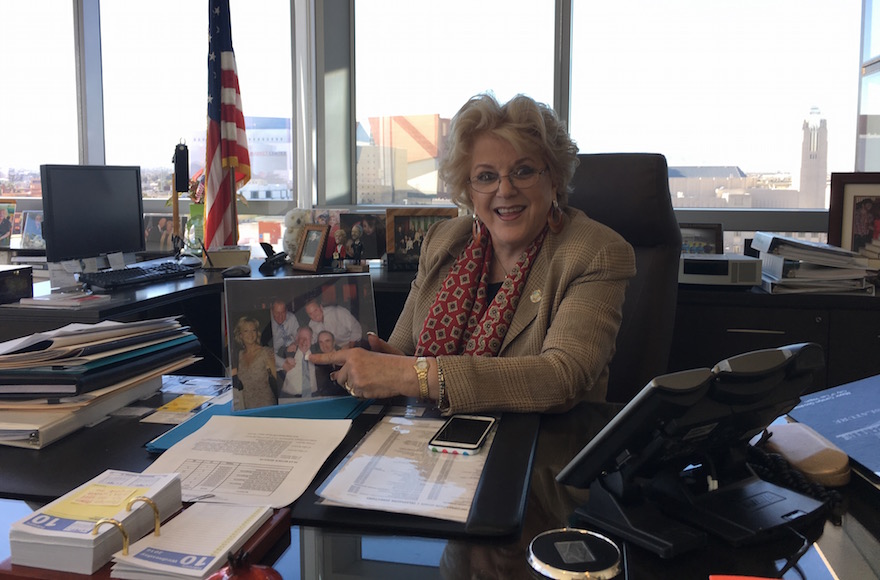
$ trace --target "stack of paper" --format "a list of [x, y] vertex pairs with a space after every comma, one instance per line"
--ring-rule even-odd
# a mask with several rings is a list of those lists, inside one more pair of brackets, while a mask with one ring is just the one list
[[174, 317], [126, 323], [107, 321], [96, 324], [72, 324], [51, 332], [41, 333], [0, 343], [0, 398], [69, 397], [113, 385], [151, 370], [158, 366], [192, 356], [200, 347], [196, 337]]
[[0, 444], [39, 449], [80, 428], [100, 420], [109, 414], [139, 399], [150, 396], [161, 388], [161, 377], [179, 370], [199, 360], [192, 354], [200, 348], [197, 339], [173, 317], [132, 323], [107, 322], [93, 325], [70, 325], [57, 331], [33, 335], [0, 344]]
[[96, 522], [104, 518], [112, 518], [122, 525], [132, 542], [154, 532], [156, 515], [149, 502], [135, 498], [148, 497], [157, 507], [160, 522], [164, 521], [182, 508], [179, 474], [146, 474], [109, 470], [12, 525], [10, 531], [11, 564], [82, 574], [92, 574], [108, 562], [114, 553], [123, 549], [123, 535], [115, 525], [103, 523], [93, 535]]
[[760, 251], [762, 262], [762, 286], [767, 292], [775, 294], [792, 293], [859, 294], [874, 295], [876, 289], [868, 280], [868, 265], [866, 259], [853, 252], [831, 245], [800, 240], [794, 238], [763, 232], [756, 232], [751, 247]]
[[131, 546], [127, 556], [119, 552], [113, 555], [112, 578], [139, 580], [148, 580], [154, 578], [206, 578], [225, 564], [229, 552], [236, 553], [263, 523], [271, 517], [273, 510], [267, 506], [245, 506], [226, 504], [195, 503], [162, 527], [160, 536], [148, 535]]

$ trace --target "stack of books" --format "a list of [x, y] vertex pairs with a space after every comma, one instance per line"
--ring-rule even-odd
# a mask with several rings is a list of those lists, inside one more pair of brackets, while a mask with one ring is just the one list
[[791, 237], [758, 231], [752, 242], [752, 248], [759, 251], [762, 262], [762, 288], [769, 293], [776, 294], [805, 293], [875, 295], [875, 286], [868, 280], [869, 270], [868, 259], [854, 252], [828, 244], [799, 240]]
[[[9, 538], [11, 563], [15, 565], [49, 569], [78, 574], [92, 574], [109, 562], [114, 553], [121, 551], [127, 544], [156, 531], [161, 523], [182, 509], [180, 474], [142, 474], [108, 469], [103, 473], [11, 525]], [[95, 534], [96, 524], [111, 518], [114, 522], [102, 523]]]
[[158, 391], [162, 387], [161, 376], [181, 369], [199, 360], [195, 355], [201, 349], [198, 339], [174, 317], [126, 323], [107, 321], [96, 324], [72, 324], [57, 330], [0, 343], [0, 444], [39, 449], [84, 426], [92, 423], [134, 401]]

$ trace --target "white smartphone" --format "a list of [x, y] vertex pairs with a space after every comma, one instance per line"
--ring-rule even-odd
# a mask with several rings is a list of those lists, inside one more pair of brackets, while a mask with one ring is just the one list
[[479, 453], [496, 421], [495, 417], [476, 415], [455, 415], [448, 419], [429, 442], [429, 450], [435, 452], [468, 455]]

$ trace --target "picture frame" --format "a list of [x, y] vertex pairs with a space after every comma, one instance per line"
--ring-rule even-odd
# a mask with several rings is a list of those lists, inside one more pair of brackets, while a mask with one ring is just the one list
[[719, 223], [679, 223], [682, 239], [681, 254], [723, 254], [723, 225]]
[[[340, 214], [340, 228], [346, 232], [348, 239], [352, 240], [352, 228], [360, 227], [361, 235], [360, 241], [363, 245], [362, 260], [382, 259], [386, 252], [386, 215], [384, 211], [380, 213], [365, 213], [357, 212]], [[351, 252], [347, 256], [352, 257]]]
[[[238, 385], [233, 378], [233, 410], [240, 410], [258, 407], [296, 403], [320, 398], [348, 396], [348, 392], [330, 377], [333, 366], [308, 364], [311, 354], [349, 348], [369, 348], [367, 333], [377, 331], [377, 317], [371, 275], [365, 274], [309, 274], [264, 278], [232, 278], [225, 280], [224, 299], [229, 340], [227, 347], [229, 377], [238, 377]], [[275, 381], [267, 380], [263, 372], [270, 363], [275, 365]], [[298, 340], [304, 334], [310, 338], [306, 348]], [[266, 387], [271, 388], [275, 396], [267, 401]], [[257, 352], [242, 358], [242, 352], [250, 348]], [[251, 366], [259, 357], [262, 366]], [[299, 375], [292, 374], [292, 369], [299, 369]], [[245, 335], [247, 329], [257, 333]]]
[[330, 227], [329, 225], [319, 224], [305, 224], [303, 228], [298, 246], [297, 253], [292, 263], [292, 269], [299, 270], [317, 272], [322, 261]]
[[880, 219], [880, 172], [864, 172], [860, 173], [831, 173], [828, 233], [827, 241], [831, 245], [859, 253], [872, 241], [877, 242], [880, 232], [876, 225], [872, 226], [870, 234], [855, 231], [859, 229], [857, 214], [863, 211], [867, 211], [873, 214], [873, 223], [876, 224]]
[[386, 208], [386, 238], [387, 266], [389, 270], [416, 270], [418, 266], [421, 242], [428, 229], [436, 222], [457, 217], [458, 213], [458, 207], [427, 207], [411, 208]]

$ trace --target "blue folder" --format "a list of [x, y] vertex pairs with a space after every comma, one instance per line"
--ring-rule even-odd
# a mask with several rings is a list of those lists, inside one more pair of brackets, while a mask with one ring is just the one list
[[301, 402], [249, 409], [233, 412], [231, 401], [223, 404], [209, 406], [186, 421], [176, 426], [145, 445], [149, 452], [161, 453], [202, 426], [212, 417], [216, 415], [324, 419], [354, 419], [372, 402], [345, 396], [343, 397], [330, 397]]

